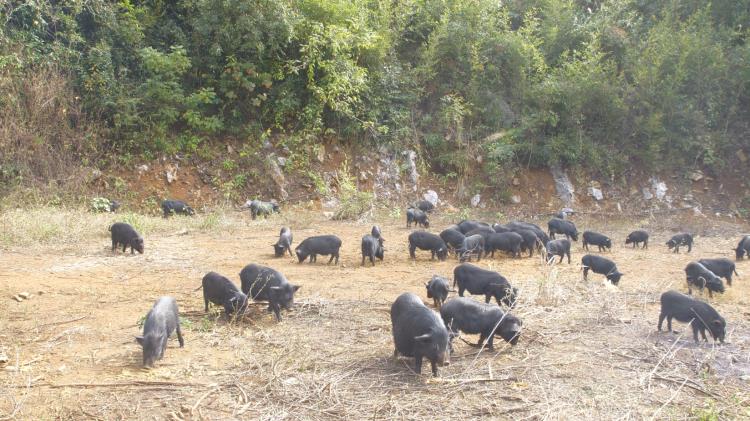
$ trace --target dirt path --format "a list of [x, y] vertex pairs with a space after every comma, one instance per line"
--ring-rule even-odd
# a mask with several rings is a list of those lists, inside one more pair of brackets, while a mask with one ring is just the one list
[[[655, 232], [649, 250], [624, 248], [622, 241], [628, 231], [623, 224], [592, 223], [587, 227], [607, 232], [616, 240], [614, 256], [624, 277], [619, 287], [611, 287], [595, 276], [583, 283], [580, 273], [580, 243], [574, 243], [573, 264], [543, 266], [537, 258], [481, 260], [480, 265], [503, 273], [522, 293], [516, 313], [525, 323], [520, 344], [477, 355], [477, 350], [457, 340], [452, 366], [443, 368], [439, 379], [411, 374], [411, 360], [393, 361], [388, 308], [395, 297], [406, 290], [426, 298], [423, 285], [433, 273], [451, 277], [456, 261], [434, 262], [423, 251], [415, 262], [408, 259], [406, 239], [409, 232], [398, 220], [381, 223], [386, 241], [386, 260], [373, 268], [360, 266], [359, 241], [371, 225], [330, 222], [309, 214], [297, 220], [278, 218], [251, 223], [238, 219], [233, 227], [212, 232], [191, 232], [147, 237], [145, 255], [112, 254], [104, 234], [75, 247], [14, 248], [0, 254], [0, 347], [11, 359], [0, 375], [0, 419], [11, 414], [20, 419], [199, 419], [393, 419], [444, 419], [470, 416], [529, 419], [622, 418], [675, 418], [715, 414], [725, 418], [750, 417], [750, 305], [750, 280], [740, 277], [726, 293], [711, 300], [729, 323], [728, 346], [694, 345], [686, 326], [678, 324], [683, 336], [656, 333], [659, 294], [669, 288], [684, 290], [684, 264], [696, 258], [726, 256], [736, 244], [736, 236], [698, 237], [693, 254], [671, 254], [662, 244], [672, 233]], [[302, 285], [295, 308], [278, 325], [260, 304], [242, 323], [228, 324], [215, 309], [205, 315], [201, 291], [194, 291], [204, 273], [212, 269], [239, 283], [239, 271], [247, 263], [270, 265], [284, 273], [292, 282]], [[141, 369], [141, 351], [133, 339], [139, 332], [138, 322], [160, 295], [176, 296], [182, 313], [186, 344], [182, 350], [171, 340], [164, 359], [152, 370]], [[335, 233], [344, 240], [340, 265], [298, 264], [289, 257], [273, 259], [271, 246], [282, 223], [292, 227], [296, 244], [309, 235]], [[20, 303], [9, 298], [25, 290], [34, 296]], [[739, 274], [750, 274], [750, 261], [737, 263]], [[448, 222], [437, 221], [433, 233]]]

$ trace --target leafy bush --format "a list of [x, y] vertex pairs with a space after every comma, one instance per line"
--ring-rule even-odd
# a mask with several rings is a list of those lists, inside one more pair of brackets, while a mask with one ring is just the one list
[[336, 181], [338, 189], [337, 193], [337, 197], [339, 204], [337, 209], [334, 213], [333, 220], [354, 220], [359, 219], [373, 212], [373, 207], [374, 195], [370, 192], [360, 191], [357, 187], [355, 178], [349, 174], [349, 168], [346, 161], [337, 172], [336, 177]]

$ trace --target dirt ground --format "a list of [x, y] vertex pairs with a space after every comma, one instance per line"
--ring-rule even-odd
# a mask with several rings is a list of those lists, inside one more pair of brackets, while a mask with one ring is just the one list
[[[147, 236], [144, 256], [110, 252], [107, 228], [91, 227], [98, 233], [75, 244], [7, 246], [0, 254], [0, 351], [10, 358], [0, 371], [0, 419], [304, 419], [455, 419], [459, 417], [513, 419], [750, 419], [750, 305], [750, 259], [737, 264], [740, 275], [726, 293], [709, 300], [728, 321], [727, 345], [694, 344], [688, 327], [677, 322], [678, 335], [656, 332], [659, 294], [671, 288], [686, 291], [683, 268], [689, 261], [704, 257], [734, 257], [731, 250], [747, 227], [712, 222], [699, 230], [693, 253], [671, 254], [663, 243], [686, 222], [665, 216], [639, 221], [575, 220], [579, 227], [608, 233], [616, 242], [611, 256], [625, 275], [617, 288], [607, 284], [596, 274], [584, 283], [580, 272], [581, 244], [574, 243], [572, 264], [543, 265], [538, 257], [514, 259], [503, 256], [480, 261], [480, 266], [499, 271], [520, 289], [520, 303], [513, 313], [523, 320], [523, 334], [517, 346], [511, 348], [498, 339], [495, 351], [481, 351], [457, 339], [451, 365], [440, 369], [440, 378], [412, 373], [413, 360], [394, 360], [388, 306], [401, 292], [412, 291], [428, 302], [423, 285], [434, 273], [450, 277], [457, 261], [433, 262], [425, 251], [414, 262], [408, 258], [406, 229], [401, 219], [378, 219], [386, 241], [385, 262], [360, 267], [359, 241], [373, 223], [333, 222], [313, 213], [296, 216], [286, 215], [252, 222], [237, 213], [226, 226], [205, 230], [183, 229], [185, 218], [170, 219], [173, 229]], [[248, 263], [268, 264], [284, 273], [291, 282], [301, 285], [294, 309], [279, 323], [259, 304], [244, 321], [228, 323], [216, 308], [205, 314], [199, 280], [207, 271], [216, 271], [239, 283], [239, 271]], [[181, 309], [185, 347], [181, 349], [173, 336], [163, 359], [152, 370], [141, 369], [141, 350], [134, 340], [141, 320], [158, 296], [174, 295]], [[271, 246], [283, 224], [292, 227], [296, 244], [311, 234], [336, 234], [344, 240], [340, 265], [297, 263], [290, 257], [273, 258]], [[624, 247], [625, 234], [639, 226], [652, 230], [651, 246], [644, 250]], [[437, 233], [452, 221], [437, 217], [431, 230]], [[32, 297], [19, 303], [10, 297], [28, 291]], [[463, 338], [475, 344], [477, 337], [470, 334]]]

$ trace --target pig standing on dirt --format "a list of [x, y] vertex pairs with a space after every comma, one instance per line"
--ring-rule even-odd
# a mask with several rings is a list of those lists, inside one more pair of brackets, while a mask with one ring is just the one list
[[269, 202], [261, 201], [256, 199], [251, 201], [247, 201], [243, 207], [244, 208], [249, 208], [251, 213], [251, 219], [255, 220], [257, 216], [261, 215], [266, 218], [273, 213], [279, 213], [280, 211], [279, 205], [273, 200]]
[[361, 243], [362, 263], [364, 267], [366, 258], [368, 258], [372, 266], [376, 265], [375, 264], [375, 257], [382, 261], [384, 257], [384, 249], [381, 240], [371, 235], [366, 235], [362, 237]]
[[456, 251], [460, 262], [471, 261], [472, 255], [476, 255], [478, 261], [480, 261], [485, 248], [485, 240], [483, 236], [479, 234], [466, 236], [461, 247]]
[[444, 241], [437, 235], [424, 231], [415, 231], [408, 236], [409, 248], [409, 254], [412, 259], [416, 259], [416, 255], [415, 252], [418, 247], [421, 250], [431, 250], [431, 261], [436, 257], [441, 261], [445, 260], [447, 256], [447, 247]]
[[701, 259], [697, 261], [706, 268], [720, 278], [725, 278], [730, 287], [732, 284], [732, 274], [740, 276], [736, 271], [735, 263], [729, 259], [723, 258], [717, 258], [713, 259]]
[[705, 333], [707, 329], [714, 340], [719, 340], [722, 344], [725, 338], [726, 322], [713, 307], [709, 304], [673, 290], [662, 293], [661, 298], [661, 309], [658, 322], [658, 331], [661, 331], [662, 325], [665, 318], [667, 319], [668, 331], [673, 332], [671, 323], [673, 318], [684, 323], [689, 323], [692, 328], [694, 340], [697, 344], [699, 342], [698, 333], [700, 333], [704, 341], [708, 341]]
[[208, 312], [209, 306], [209, 302], [223, 306], [227, 319], [234, 313], [240, 315], [244, 314], [247, 306], [247, 296], [238, 289], [234, 283], [227, 278], [215, 272], [209, 272], [202, 278], [202, 285], [205, 307], [205, 311]]
[[128, 245], [131, 249], [131, 254], [134, 254], [134, 250], [139, 252], [142, 255], [144, 251], [144, 240], [135, 230], [132, 226], [126, 223], [117, 222], [108, 228], [111, 233], [112, 247], [112, 253], [116, 250], [118, 245], [123, 245], [123, 252], [125, 252]]
[[282, 257], [286, 251], [292, 257], [291, 246], [293, 239], [291, 230], [287, 227], [283, 227], [280, 232], [279, 240], [273, 245], [275, 254], [275, 257]]
[[423, 210], [413, 208], [409, 208], [406, 213], [407, 215], [407, 228], [410, 228], [412, 224], [416, 224], [418, 226], [422, 226], [425, 228], [429, 228], [429, 220], [426, 212], [422, 211]]
[[285, 276], [276, 270], [269, 267], [253, 264], [249, 264], [243, 268], [240, 274], [242, 292], [255, 301], [268, 301], [269, 305], [268, 310], [273, 312], [277, 321], [281, 321], [281, 308], [290, 309], [293, 304], [294, 296], [295, 292], [299, 290], [300, 286], [289, 283]]
[[738, 244], [738, 246], [734, 249], [736, 256], [736, 260], [742, 260], [746, 254], [750, 259], [750, 234], [742, 238]]
[[462, 246], [465, 236], [460, 231], [453, 229], [448, 228], [442, 231], [439, 235], [441, 239], [445, 242], [448, 247], [450, 251], [454, 252]]
[[696, 286], [700, 291], [702, 295], [704, 288], [708, 289], [710, 298], [713, 292], [724, 293], [725, 289], [721, 279], [699, 262], [691, 262], [685, 267], [686, 279], [688, 286], [688, 293], [692, 295], [692, 286]]
[[185, 215], [190, 216], [194, 215], [194, 210], [183, 201], [175, 200], [164, 200], [161, 204], [161, 208], [163, 212], [163, 217], [166, 218], [172, 215], [177, 214]]
[[484, 341], [488, 340], [487, 345], [489, 349], [493, 349], [494, 334], [499, 334], [504, 340], [512, 345], [517, 343], [520, 333], [522, 322], [517, 318], [509, 313], [503, 312], [499, 306], [480, 303], [470, 298], [456, 297], [448, 301], [441, 307], [440, 314], [447, 328], [451, 331], [457, 333], [461, 331], [468, 334], [480, 334], [478, 346], [482, 345]]
[[647, 248], [648, 246], [649, 233], [643, 230], [637, 230], [630, 233], [627, 237], [625, 241], [626, 245], [632, 243], [634, 249], [639, 243], [643, 243], [642, 248]]
[[552, 240], [548, 242], [546, 246], [547, 254], [546, 260], [550, 265], [554, 260], [554, 256], [559, 256], [560, 258], [559, 263], [562, 263], [564, 256], [568, 256], [567, 257], [569, 265], [571, 262], [571, 244], [569, 240], [565, 239], [561, 239], [557, 240]]
[[485, 302], [488, 304], [493, 296], [499, 305], [504, 304], [511, 308], [515, 306], [518, 294], [518, 290], [512, 287], [508, 280], [497, 272], [486, 270], [469, 263], [463, 263], [454, 268], [454, 281], [453, 286], [458, 285], [458, 292], [459, 296], [463, 297], [465, 291], [477, 295], [485, 295]]
[[548, 223], [548, 227], [549, 235], [551, 239], [555, 239], [555, 234], [563, 234], [567, 239], [571, 239], [576, 242], [578, 237], [578, 232], [574, 223], [570, 221], [557, 218], [552, 218]]
[[449, 287], [449, 283], [447, 279], [443, 277], [434, 274], [429, 282], [425, 284], [427, 292], [427, 297], [433, 299], [434, 306], [439, 309], [445, 301], [447, 297], [450, 290]]
[[597, 246], [600, 253], [606, 249], [611, 251], [612, 245], [610, 238], [602, 234], [596, 232], [590, 231], [584, 231], [582, 236], [583, 240], [583, 248], [588, 251], [589, 249], [589, 244]]
[[334, 235], [323, 235], [306, 238], [296, 247], [295, 252], [301, 264], [309, 255], [311, 264], [317, 262], [317, 255], [331, 255], [328, 264], [335, 260], [335, 264], [337, 265], [339, 261], [339, 251], [343, 241]]
[[618, 284], [623, 274], [618, 271], [615, 263], [611, 260], [600, 256], [588, 254], [582, 257], [582, 262], [584, 282], [587, 280], [588, 271], [591, 270], [595, 273], [602, 274], [614, 285]]
[[508, 252], [514, 257], [521, 257], [521, 249], [524, 239], [519, 233], [513, 232], [505, 232], [503, 233], [494, 233], [487, 236], [485, 240], [485, 254], [489, 253], [493, 257], [496, 250]]
[[143, 365], [146, 367], [152, 367], [156, 360], [162, 359], [167, 345], [167, 341], [173, 332], [176, 332], [180, 348], [184, 347], [184, 341], [181, 333], [178, 308], [174, 297], [164, 296], [158, 299], [148, 313], [145, 320], [143, 328], [143, 335], [136, 338], [137, 343], [141, 345], [143, 352]]
[[693, 243], [693, 237], [691, 234], [683, 233], [673, 236], [669, 241], [665, 242], [669, 249], [674, 249], [674, 253], [678, 253], [680, 246], [688, 246], [688, 253], [691, 252]]
[[451, 337], [439, 315], [434, 311], [426, 307], [419, 297], [412, 293], [404, 293], [397, 298], [392, 305], [390, 312], [395, 349], [393, 354], [395, 359], [400, 354], [407, 357], [415, 357], [415, 372], [421, 375], [422, 359], [426, 358], [430, 361], [433, 377], [438, 375], [438, 365], [442, 366], [450, 364]]

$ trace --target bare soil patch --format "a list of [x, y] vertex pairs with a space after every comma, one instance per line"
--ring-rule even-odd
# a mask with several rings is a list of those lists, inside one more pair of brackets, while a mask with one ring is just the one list
[[[481, 351], [457, 339], [451, 366], [442, 368], [440, 378], [413, 375], [411, 359], [394, 360], [388, 309], [400, 292], [413, 291], [427, 301], [423, 285], [434, 273], [451, 277], [456, 261], [430, 261], [428, 252], [419, 253], [416, 261], [409, 260], [404, 222], [385, 217], [378, 220], [386, 240], [386, 259], [374, 267], [360, 267], [359, 241], [372, 224], [331, 222], [313, 213], [287, 212], [282, 216], [250, 222], [244, 214], [224, 215], [221, 223], [202, 224], [179, 217], [166, 221], [143, 219], [148, 230], [145, 255], [112, 254], [105, 226], [119, 216], [67, 215], [85, 228], [71, 241], [6, 242], [0, 258], [0, 349], [10, 357], [0, 372], [0, 419], [202, 419], [450, 419], [473, 417], [508, 419], [688, 419], [715, 415], [724, 419], [750, 418], [750, 261], [738, 262], [739, 277], [726, 293], [710, 300], [728, 321], [728, 345], [694, 344], [688, 326], [677, 324], [679, 335], [656, 332], [660, 293], [670, 288], [685, 290], [683, 266], [701, 257], [729, 257], [743, 227], [716, 223], [718, 227], [702, 227], [692, 254], [669, 252], [663, 244], [683, 222], [664, 218], [611, 222], [589, 218], [578, 220], [579, 229], [595, 229], [616, 238], [612, 255], [624, 276], [618, 288], [593, 275], [584, 283], [580, 272], [581, 243], [574, 243], [573, 264], [543, 265], [538, 258], [513, 259], [501, 256], [478, 263], [503, 273], [522, 293], [515, 314], [524, 320], [524, 331], [517, 347], [499, 345], [494, 352]], [[205, 314], [199, 279], [212, 269], [239, 283], [239, 272], [248, 262], [272, 266], [301, 286], [295, 307], [280, 324], [259, 304], [244, 321], [225, 321], [216, 307]], [[141, 351], [133, 337], [140, 333], [139, 322], [159, 295], [174, 295], [180, 307], [186, 344], [181, 350], [173, 337], [163, 358], [152, 370], [141, 369]], [[274, 259], [272, 245], [282, 224], [292, 227], [296, 244], [309, 235], [337, 234], [343, 241], [341, 265], [297, 263], [289, 257]], [[639, 227], [654, 228], [649, 250], [626, 248], [623, 243], [628, 231]], [[433, 233], [450, 223], [449, 218], [435, 218]], [[19, 303], [10, 298], [24, 290], [33, 296]]]

